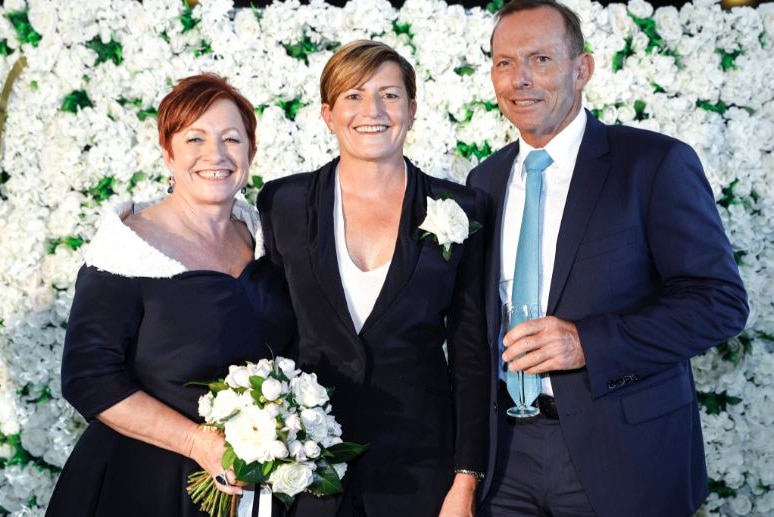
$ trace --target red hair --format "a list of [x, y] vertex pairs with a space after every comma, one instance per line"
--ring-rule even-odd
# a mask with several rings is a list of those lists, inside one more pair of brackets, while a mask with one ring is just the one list
[[169, 94], [164, 97], [159, 106], [157, 122], [159, 134], [159, 145], [172, 156], [171, 142], [172, 136], [179, 131], [189, 126], [201, 116], [216, 100], [223, 99], [232, 101], [236, 106], [244, 125], [249, 143], [249, 154], [250, 160], [256, 153], [256, 134], [257, 122], [253, 106], [238, 90], [228, 83], [226, 79], [212, 73], [204, 73], [182, 79], [177, 83]]

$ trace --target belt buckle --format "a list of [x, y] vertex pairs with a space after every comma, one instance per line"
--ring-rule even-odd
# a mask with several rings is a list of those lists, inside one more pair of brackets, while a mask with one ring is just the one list
[[540, 394], [537, 399], [535, 403], [536, 407], [540, 410], [540, 413], [548, 419], [557, 420], [560, 418], [559, 417], [554, 397], [544, 394]]

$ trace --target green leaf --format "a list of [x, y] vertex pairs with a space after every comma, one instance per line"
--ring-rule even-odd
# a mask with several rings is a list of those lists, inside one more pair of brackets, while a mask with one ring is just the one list
[[403, 23], [399, 23], [397, 20], [393, 20], [392, 24], [393, 32], [398, 35], [405, 34], [410, 37], [413, 37], [414, 34], [412, 30], [411, 24], [408, 22]]
[[739, 202], [738, 198], [734, 195], [734, 189], [739, 182], [739, 178], [733, 180], [730, 184], [722, 188], [721, 193], [721, 198], [717, 202], [717, 204], [727, 209], [731, 204], [738, 204]]
[[710, 103], [709, 101], [703, 100], [697, 100], [696, 106], [703, 109], [707, 111], [723, 114], [727, 111], [727, 105], [721, 100], [714, 104]]
[[716, 480], [712, 478], [708, 478], [708, 483], [709, 491], [717, 494], [722, 499], [734, 497], [736, 494], [736, 490], [731, 488], [727, 486], [725, 481], [721, 480]]
[[476, 68], [470, 65], [463, 65], [458, 67], [454, 68], [454, 72], [461, 76], [465, 76], [474, 74]]
[[195, 57], [200, 57], [204, 55], [209, 54], [213, 52], [211, 45], [208, 41], [204, 40], [200, 40], [200, 46], [192, 51]]
[[148, 117], [156, 118], [158, 113], [156, 109], [152, 108], [148, 108], [146, 109], [142, 109], [137, 112], [137, 116], [140, 121], [145, 121]]
[[451, 251], [451, 244], [447, 244], [442, 247], [442, 255], [445, 261], [449, 261], [451, 257], [452, 252]]
[[260, 175], [256, 175], [251, 177], [251, 185], [255, 188], [260, 189], [264, 186], [264, 182], [261, 176]]
[[744, 357], [752, 352], [752, 340], [748, 337], [744, 335], [741, 335], [736, 338], [720, 344], [716, 347], [717, 352], [723, 360], [731, 363], [735, 365], [738, 365]]
[[115, 182], [114, 177], [108, 176], [103, 178], [102, 178], [98, 184], [87, 191], [87, 192], [97, 203], [101, 203], [115, 194], [113, 187]]
[[6, 17], [14, 27], [18, 40], [22, 43], [28, 43], [35, 47], [37, 47], [42, 38], [40, 34], [36, 32], [29, 21], [27, 11], [16, 11], [12, 12], [6, 13]]
[[8, 45], [7, 39], [4, 39], [0, 40], [0, 55], [4, 56], [8, 56], [14, 52], [14, 49], [11, 49]]
[[228, 443], [226, 443], [225, 451], [222, 457], [221, 464], [224, 469], [228, 469], [232, 467], [236, 468], [236, 464], [240, 461], [243, 467], [245, 462], [237, 457], [234, 451], [232, 446]]
[[321, 459], [317, 461], [317, 467], [314, 473], [314, 478], [312, 483], [308, 488], [309, 491], [316, 495], [320, 496], [341, 493], [343, 490], [341, 480], [333, 467], [325, 460]]
[[488, 142], [484, 143], [483, 147], [479, 148], [476, 144], [469, 144], [459, 141], [457, 143], [456, 150], [457, 154], [469, 160], [473, 155], [480, 161], [493, 153]]
[[362, 445], [354, 442], [343, 442], [341, 443], [332, 445], [332, 446], [325, 448], [322, 454], [330, 464], [349, 462], [361, 454], [370, 446], [367, 444]]
[[122, 54], [122, 45], [118, 42], [112, 39], [107, 43], [103, 43], [100, 37], [97, 36], [87, 43], [87, 47], [96, 52], [97, 56], [94, 66], [98, 65], [104, 62], [111, 61], [116, 65], [120, 65], [123, 61]]
[[308, 65], [309, 63], [308, 59], [309, 55], [326, 50], [334, 50], [341, 46], [340, 42], [336, 41], [323, 41], [317, 44], [312, 41], [307, 34], [304, 34], [300, 41], [296, 43], [285, 43], [283, 46], [289, 56], [302, 61]]
[[730, 70], [734, 70], [738, 68], [735, 63], [736, 58], [745, 53], [741, 50], [726, 52], [719, 48], [714, 51], [721, 56], [720, 67], [724, 72]]
[[490, 12], [490, 13], [494, 14], [501, 9], [504, 5], [504, 0], [494, 0], [489, 3], [485, 6], [486, 11]]
[[657, 31], [655, 19], [649, 18], [640, 18], [629, 13], [629, 15], [640, 29], [648, 38], [648, 44], [645, 50], [647, 54], [651, 54], [656, 50], [666, 50], [668, 47]]
[[250, 483], [254, 483], [259, 484], [265, 482], [268, 478], [268, 474], [272, 471], [266, 472], [263, 466], [270, 464], [273, 469], [273, 462], [266, 462], [264, 465], [256, 461], [247, 464], [242, 460], [237, 457], [234, 463], [234, 469], [237, 479]]
[[453, 200], [453, 197], [451, 193], [447, 191], [442, 193], [441, 193], [438, 199], [441, 200]]
[[75, 236], [71, 235], [72, 236], [61, 237], [63, 238], [54, 239], [49, 241], [48, 250], [48, 254], [54, 254], [58, 246], [63, 245], [71, 249], [72, 250], [76, 250], [80, 248], [84, 242], [83, 238], [79, 236]]
[[482, 224], [474, 220], [470, 220], [469, 223], [469, 235], [471, 235], [475, 233], [483, 228]]
[[625, 41], [624, 48], [614, 53], [611, 64], [614, 72], [617, 72], [623, 69], [626, 58], [634, 54], [634, 51], [632, 45], [632, 37], [628, 36]]
[[285, 117], [292, 121], [295, 120], [298, 111], [303, 105], [300, 99], [293, 99], [289, 101], [280, 101], [276, 104], [285, 112]]
[[93, 107], [93, 104], [88, 95], [84, 90], [74, 90], [65, 97], [60, 108], [63, 111], [73, 113], [77, 113], [78, 110], [87, 107]]
[[719, 393], [711, 392], [697, 392], [698, 401], [706, 410], [709, 415], [716, 415], [727, 410], [728, 405], [737, 405], [743, 400], [739, 398], [727, 395], [725, 391]]
[[634, 101], [635, 120], [640, 121], [648, 119], [649, 115], [645, 111], [646, 105], [645, 101], [639, 100]]
[[743, 250], [738, 250], [734, 251], [734, 259], [737, 266], [741, 266], [743, 263], [743, 259], [747, 254], [747, 252]]
[[180, 17], [180, 20], [183, 27], [182, 34], [190, 31], [196, 27], [201, 20], [194, 18], [193, 13], [193, 8], [190, 6], [188, 1], [186, 0], [183, 12]]

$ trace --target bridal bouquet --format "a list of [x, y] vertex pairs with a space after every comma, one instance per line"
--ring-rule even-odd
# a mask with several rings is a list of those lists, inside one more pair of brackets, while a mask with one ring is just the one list
[[[273, 360], [263, 359], [258, 362], [230, 366], [226, 378], [206, 383], [210, 392], [200, 397], [198, 411], [208, 425], [223, 432], [226, 440], [226, 451], [223, 457], [223, 469], [233, 468], [238, 480], [266, 487], [289, 509], [298, 493], [306, 491], [318, 496], [340, 493], [342, 488], [341, 480], [346, 470], [346, 463], [364, 451], [365, 446], [341, 440], [341, 427], [331, 413], [328, 390], [319, 384], [315, 375], [297, 370], [294, 361], [280, 356]], [[212, 517], [221, 517], [233, 512], [236, 502], [235, 498], [218, 490], [209, 474], [202, 470], [189, 476], [188, 493], [197, 504]]]

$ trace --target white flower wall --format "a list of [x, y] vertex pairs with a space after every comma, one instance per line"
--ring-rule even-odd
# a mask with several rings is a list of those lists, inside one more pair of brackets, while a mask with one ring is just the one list
[[[420, 108], [405, 153], [427, 172], [463, 182], [472, 165], [518, 135], [497, 111], [489, 76], [490, 11], [449, 6], [438, 0], [409, 0], [398, 10], [386, 0], [352, 0], [342, 9], [318, 1], [304, 7], [294, 0], [260, 9], [234, 9], [230, 0], [203, 0], [194, 8], [166, 0], [94, 0], [86, 7], [50, 0], [6, 0], [0, 8], [0, 84], [10, 85], [0, 159], [0, 515], [42, 515], [59, 472], [85, 423], [61, 397], [59, 378], [60, 357], [75, 275], [102, 207], [124, 198], [143, 200], [163, 195], [166, 173], [157, 144], [155, 108], [177, 78], [208, 70], [227, 76], [257, 107], [259, 148], [247, 197], [253, 200], [262, 181], [316, 168], [335, 155], [335, 142], [319, 117], [318, 78], [323, 65], [337, 46], [356, 38], [376, 38], [394, 46], [417, 67]], [[774, 510], [774, 278], [774, 86], [774, 4], [723, 11], [715, 1], [697, 0], [680, 8], [654, 8], [642, 0], [605, 7], [587, 0], [567, 1], [582, 17], [589, 47], [598, 62], [595, 76], [587, 88], [586, 105], [603, 120], [654, 129], [688, 141], [701, 156], [749, 293], [751, 314], [746, 332], [693, 362], [700, 397], [712, 493], [702, 515], [771, 515]]]

